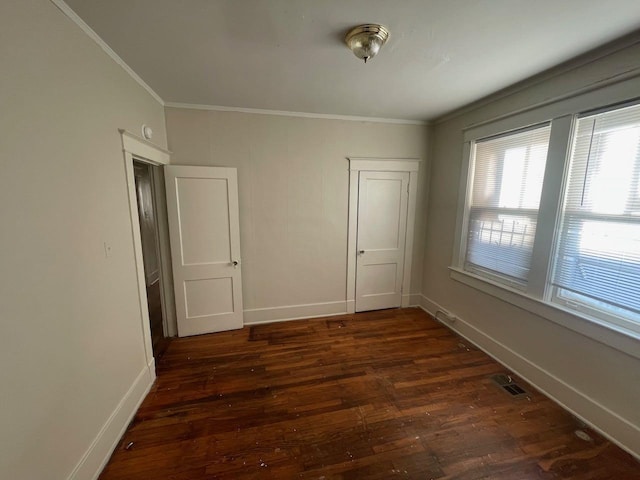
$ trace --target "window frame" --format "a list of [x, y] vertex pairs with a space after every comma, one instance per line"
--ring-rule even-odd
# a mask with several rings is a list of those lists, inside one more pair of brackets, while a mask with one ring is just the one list
[[[562, 295], [563, 291], [571, 292], [571, 290], [552, 284], [552, 280], [557, 266], [557, 256], [560, 249], [559, 242], [554, 241], [554, 247], [552, 251], [552, 264], [548, 274], [548, 292], [547, 297], [552, 304], [556, 304], [590, 318], [594, 318], [616, 326], [634, 331], [640, 331], [639, 321], [631, 320], [605, 308], [599, 308], [593, 304], [598, 300], [573, 300]], [[599, 108], [594, 111], [581, 112], [574, 115], [574, 127], [577, 128], [577, 122], [582, 119], [632, 106], [640, 106], [640, 98], [629, 101]], [[624, 215], [582, 212], [570, 212], [571, 216], [581, 216], [584, 220], [619, 221], [625, 218], [633, 218], [632, 224], [640, 224], [640, 218], [633, 215]], [[556, 231], [559, 232], [561, 224], [566, 214], [563, 210], [566, 199], [562, 195], [559, 200], [558, 213], [556, 220]], [[571, 157], [574, 153], [570, 150], [567, 154], [564, 177], [566, 182], [569, 178]], [[640, 169], [634, 172], [634, 178], [633, 182], [637, 183]], [[575, 148], [572, 143], [575, 137], [575, 130], [571, 136], [571, 149]], [[588, 296], [576, 291], [575, 295], [588, 298]], [[636, 197], [640, 196], [635, 187], [632, 192]], [[627, 202], [638, 201], [634, 197], [633, 201], [627, 198]], [[565, 191], [563, 186], [563, 195]]]
[[479, 273], [477, 269], [469, 270], [465, 268], [472, 188], [474, 175], [475, 142], [489, 137], [469, 138], [465, 142], [467, 176], [464, 187], [465, 191], [461, 227], [457, 237], [462, 237], [452, 265], [462, 271], [472, 273], [479, 277], [485, 277], [490, 280], [521, 291], [536, 298], [548, 299], [547, 286], [547, 278], [552, 266], [552, 252], [554, 248], [556, 232], [556, 225], [564, 183], [564, 175], [573, 131], [575, 115], [569, 114], [508, 130], [515, 133], [519, 131], [550, 123], [551, 129], [540, 203], [538, 207], [536, 230], [533, 246], [530, 271], [526, 284], [506, 281], [503, 277], [487, 273]]
[[551, 286], [551, 300], [552, 304], [559, 305], [569, 310], [574, 311], [587, 317], [602, 321], [608, 324], [616, 326], [623, 329], [633, 330], [638, 328], [634, 324], [634, 322], [623, 317], [618, 316], [613, 313], [590, 306], [588, 303], [583, 303], [575, 302], [569, 299], [562, 297], [559, 291], [564, 290], [560, 287], [555, 286]]
[[[638, 96], [638, 78], [632, 78], [623, 81], [529, 108], [525, 110], [472, 125], [463, 130], [463, 154], [459, 184], [455, 238], [450, 274], [452, 279], [500, 299], [545, 319], [563, 326], [640, 359], [640, 326], [631, 321], [615, 321], [604, 315], [594, 316], [594, 311], [583, 307], [574, 308], [570, 302], [559, 301], [555, 289], [550, 283], [552, 273], [567, 170], [569, 165], [574, 131], [577, 119], [583, 116], [640, 103]], [[474, 175], [473, 161], [475, 141], [531, 127], [551, 121], [551, 132], [534, 244], [528, 284], [524, 290], [500, 279], [474, 271], [465, 270], [470, 199]]]
[[[469, 231], [469, 224], [472, 210], [475, 208], [479, 210], [486, 210], [489, 208], [472, 206], [472, 202], [473, 188], [475, 176], [475, 163], [477, 146], [479, 142], [484, 142], [519, 134], [543, 128], [550, 127], [549, 148], [551, 145], [551, 139], [552, 121], [543, 121], [505, 132], [501, 132], [496, 135], [492, 135], [470, 141], [470, 155], [468, 160], [470, 167], [473, 171], [469, 176], [467, 187], [469, 191], [466, 196], [464, 226], [463, 233], [464, 237], [464, 249], [461, 253], [461, 268], [482, 277], [485, 277], [494, 281], [505, 284], [513, 288], [526, 292], [528, 288], [529, 280], [531, 276], [531, 266], [528, 277], [521, 281], [514, 277], [474, 264], [467, 259]], [[533, 264], [533, 249], [538, 238], [537, 231], [537, 227], [540, 205], [537, 210], [522, 208], [504, 208], [503, 210], [513, 210], [514, 216], [517, 212], [524, 216], [535, 216], [536, 222], [536, 232], [532, 249], [532, 256], [531, 260]], [[546, 167], [543, 179], [543, 189], [546, 178]], [[548, 163], [549, 153], [547, 148], [547, 157], [544, 164]]]

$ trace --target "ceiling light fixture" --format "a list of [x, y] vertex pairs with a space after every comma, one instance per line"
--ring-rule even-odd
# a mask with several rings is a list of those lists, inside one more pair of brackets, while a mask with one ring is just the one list
[[345, 37], [345, 41], [348, 46], [358, 58], [363, 59], [365, 63], [371, 58], [375, 56], [388, 39], [390, 34], [388, 29], [385, 26], [377, 24], [365, 24], [356, 27], [349, 31]]

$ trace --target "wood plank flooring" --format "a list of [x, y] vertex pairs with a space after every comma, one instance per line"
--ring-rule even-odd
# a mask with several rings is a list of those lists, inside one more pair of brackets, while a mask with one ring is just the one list
[[[507, 372], [503, 367], [418, 309], [402, 309], [257, 326], [224, 333], [174, 340], [158, 364], [158, 379], [99, 479], [103, 480], [294, 479], [544, 479], [627, 480], [640, 479], [640, 462], [577, 422], [573, 417], [524, 382], [518, 381], [530, 394], [514, 398], [499, 388], [488, 376]], [[579, 428], [592, 438], [585, 441], [574, 435]]]

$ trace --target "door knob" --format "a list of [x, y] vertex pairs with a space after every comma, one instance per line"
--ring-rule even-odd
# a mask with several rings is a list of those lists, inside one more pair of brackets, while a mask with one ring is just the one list
[[233, 264], [234, 268], [238, 266], [239, 262], [234, 260], [233, 262], [232, 260], [232, 266]]
[[365, 250], [359, 250], [359, 254], [361, 254], [361, 255], [365, 253]]

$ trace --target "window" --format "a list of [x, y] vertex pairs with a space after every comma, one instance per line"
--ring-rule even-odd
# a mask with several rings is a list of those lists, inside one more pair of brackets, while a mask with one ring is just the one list
[[[494, 131], [501, 126], [514, 124], [506, 121], [480, 126], [464, 133], [469, 149], [469, 165], [464, 210], [458, 211], [461, 230], [460, 247], [455, 251], [452, 277], [550, 319], [575, 326], [579, 316], [637, 338], [640, 334], [640, 104], [635, 103], [584, 114], [567, 112], [544, 123], [504, 133]], [[578, 315], [567, 321], [567, 310]], [[583, 332], [594, 332], [584, 327]]]
[[640, 105], [578, 118], [566, 184], [555, 259], [555, 268], [552, 280], [554, 300], [574, 308], [578, 307], [592, 314], [601, 315], [614, 322], [621, 316], [640, 322]]
[[465, 260], [465, 269], [484, 274], [518, 286], [527, 284], [530, 267], [550, 134], [549, 123], [513, 133], [476, 141], [474, 147], [473, 171], [474, 171], [468, 217], [467, 245]]

